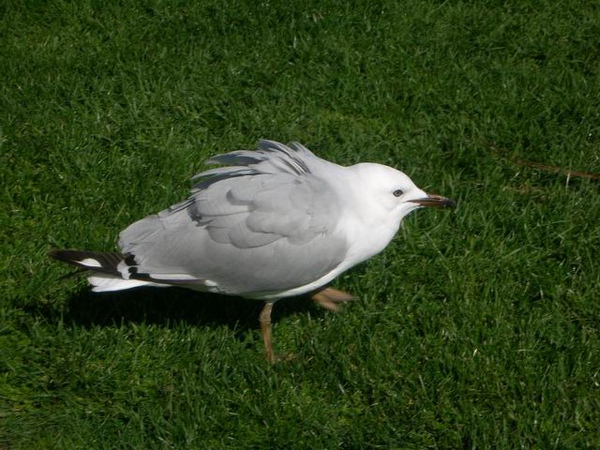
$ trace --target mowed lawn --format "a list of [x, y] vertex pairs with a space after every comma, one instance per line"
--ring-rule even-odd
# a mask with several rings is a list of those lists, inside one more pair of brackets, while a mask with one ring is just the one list
[[[262, 1], [4, 1], [0, 10], [0, 449], [136, 448], [421, 449], [575, 449], [600, 447], [600, 7], [597, 2], [499, 1]], [[285, 359], [272, 367], [266, 362], [258, 325], [259, 302], [169, 289], [93, 295], [82, 278], [46, 256], [52, 247], [114, 251], [118, 233], [130, 223], [187, 197], [190, 176], [202, 170], [204, 159], [229, 150], [252, 149], [259, 138], [301, 142], [320, 156], [344, 165], [370, 160], [403, 169], [421, 188], [457, 200], [455, 210], [421, 210], [408, 217], [398, 235], [383, 253], [341, 276], [333, 285], [359, 297], [335, 315], [302, 298], [278, 302], [274, 314], [274, 346]]]

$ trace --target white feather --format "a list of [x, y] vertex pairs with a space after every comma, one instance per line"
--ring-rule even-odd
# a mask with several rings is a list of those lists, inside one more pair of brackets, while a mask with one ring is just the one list
[[107, 292], [123, 290], [143, 286], [168, 287], [169, 285], [139, 280], [117, 278], [117, 277], [111, 275], [98, 273], [88, 277], [88, 281], [93, 287], [93, 292]]
[[89, 267], [101, 268], [102, 266], [100, 262], [95, 259], [91, 258], [86, 258], [80, 261], [75, 261], [79, 264]]

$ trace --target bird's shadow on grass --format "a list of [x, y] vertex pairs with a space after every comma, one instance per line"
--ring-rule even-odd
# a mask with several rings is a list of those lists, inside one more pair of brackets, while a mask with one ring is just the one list
[[[101, 326], [109, 326], [122, 323], [143, 323], [169, 327], [181, 323], [212, 327], [225, 326], [243, 335], [247, 331], [259, 328], [258, 316], [265, 303], [259, 300], [251, 300], [237, 297], [198, 292], [179, 288], [140, 288], [127, 291], [108, 293], [95, 293], [88, 289], [83, 289], [70, 298], [62, 314], [62, 320], [86, 327]], [[272, 319], [275, 322], [283, 317], [298, 313], [306, 313], [310, 310], [323, 310], [315, 305], [308, 297], [295, 297], [278, 301], [273, 310]]]

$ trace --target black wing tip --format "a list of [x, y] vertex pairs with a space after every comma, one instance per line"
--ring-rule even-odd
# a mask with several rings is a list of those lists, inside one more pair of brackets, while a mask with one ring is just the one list
[[52, 249], [48, 251], [48, 256], [54, 259], [64, 262], [69, 263], [73, 263], [74, 260], [78, 260], [77, 259], [74, 254], [80, 254], [84, 252], [78, 251], [79, 250], [64, 249]]
[[[120, 253], [101, 252], [67, 249], [52, 249], [48, 252], [48, 256], [59, 261], [85, 269], [100, 272], [117, 275], [119, 275], [117, 268], [118, 264], [126, 258]], [[87, 258], [95, 261], [98, 265], [91, 265], [84, 262]]]

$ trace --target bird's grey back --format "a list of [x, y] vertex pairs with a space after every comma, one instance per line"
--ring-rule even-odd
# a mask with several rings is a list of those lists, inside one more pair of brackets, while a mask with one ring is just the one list
[[205, 282], [207, 290], [214, 283], [213, 290], [239, 295], [254, 296], [291, 289], [309, 284], [335, 269], [344, 259], [348, 245], [337, 226], [341, 213], [340, 201], [326, 179], [317, 176], [319, 164], [332, 164], [318, 158], [300, 144], [293, 144], [289, 147], [269, 141], [261, 141], [258, 151], [239, 151], [213, 157], [208, 162], [229, 165], [203, 172], [194, 177], [196, 183], [189, 199], [158, 214], [134, 223], [120, 234], [120, 245], [123, 252], [134, 256], [138, 271], [143, 273], [191, 275], [197, 279], [200, 289]]

